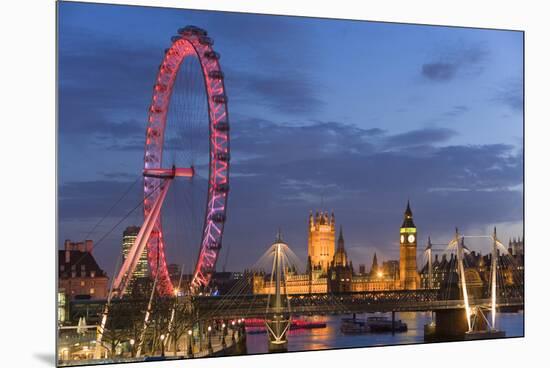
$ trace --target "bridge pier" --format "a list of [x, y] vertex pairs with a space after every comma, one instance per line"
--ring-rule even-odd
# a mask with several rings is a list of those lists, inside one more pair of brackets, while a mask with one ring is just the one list
[[[478, 309], [475, 318], [476, 322], [472, 331], [469, 331], [467, 319], [463, 308], [454, 309], [440, 310], [433, 312], [435, 315], [435, 322], [425, 326], [424, 335], [426, 341], [437, 340], [437, 341], [446, 340], [456, 340], [471, 339], [471, 337], [481, 334], [486, 338], [490, 337], [490, 327], [487, 323], [487, 313]], [[497, 334], [493, 331], [494, 337], [502, 337], [502, 333]]]
[[424, 341], [445, 341], [468, 340], [496, 338], [500, 338], [505, 337], [506, 333], [496, 329], [489, 324], [490, 311], [476, 308], [471, 317], [471, 330], [469, 327], [464, 308], [439, 310], [432, 312], [435, 316], [430, 324], [424, 325]]
[[439, 310], [435, 312], [435, 326], [431, 324], [425, 327], [424, 331], [425, 333], [424, 337], [425, 341], [430, 341], [435, 340], [439, 341], [444, 340], [463, 340], [465, 334], [468, 330], [468, 324], [463, 307], [458, 309]]

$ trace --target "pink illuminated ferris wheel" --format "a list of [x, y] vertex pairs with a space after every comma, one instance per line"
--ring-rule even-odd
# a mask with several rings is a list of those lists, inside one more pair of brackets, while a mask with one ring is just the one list
[[[145, 218], [156, 211], [161, 212], [155, 206], [164, 194], [163, 187], [169, 186], [172, 177], [193, 177], [198, 171], [193, 167], [168, 167], [166, 158], [162, 156], [166, 145], [167, 121], [169, 113], [176, 101], [176, 78], [187, 78], [184, 70], [181, 66], [190, 58], [195, 59], [202, 73], [203, 95], [193, 97], [206, 102], [208, 118], [203, 121], [192, 121], [189, 125], [208, 124], [207, 145], [208, 164], [206, 204], [200, 240], [200, 248], [191, 283], [191, 287], [195, 289], [207, 286], [216, 263], [221, 247], [224, 227], [229, 186], [229, 164], [230, 156], [227, 99], [224, 86], [224, 76], [219, 65], [219, 54], [213, 50], [213, 42], [202, 29], [192, 26], [188, 26], [177, 31], [178, 35], [173, 37], [171, 47], [166, 50], [164, 58], [159, 68], [148, 115], [144, 160], [144, 214]], [[165, 246], [161, 216], [157, 214], [147, 243], [148, 259], [153, 278], [158, 278], [157, 286], [161, 295], [173, 294], [173, 287], [166, 263]], [[196, 104], [188, 103], [181, 114], [192, 114]], [[182, 141], [183, 149], [189, 153], [193, 148], [189, 141]], [[194, 146], [200, 146], [202, 142], [196, 142]], [[190, 94], [201, 94], [195, 90]], [[180, 135], [187, 133], [180, 130]], [[180, 124], [177, 120], [175, 125]]]
[[[227, 99], [224, 86], [224, 76], [219, 65], [219, 54], [213, 50], [213, 42], [202, 29], [192, 26], [188, 26], [179, 30], [177, 36], [172, 37], [172, 45], [167, 49], [160, 65], [153, 90], [152, 101], [148, 111], [144, 157], [144, 222], [114, 282], [114, 290], [120, 298], [125, 292], [142, 252], [147, 248], [149, 268], [160, 295], [172, 295], [174, 290], [167, 264], [167, 243], [172, 248], [182, 239], [171, 239], [167, 241], [166, 228], [163, 224], [169, 216], [163, 216], [176, 202], [175, 198], [165, 201], [172, 185], [171, 195], [176, 195], [178, 185], [188, 185], [188, 192], [180, 195], [190, 210], [177, 208], [184, 220], [175, 227], [191, 237], [189, 242], [200, 246], [190, 286], [193, 293], [208, 285], [221, 249], [229, 187], [229, 166], [230, 156]], [[196, 210], [196, 198], [201, 199], [200, 211]], [[197, 226], [186, 226], [192, 217]], [[199, 189], [193, 183], [203, 182]]]

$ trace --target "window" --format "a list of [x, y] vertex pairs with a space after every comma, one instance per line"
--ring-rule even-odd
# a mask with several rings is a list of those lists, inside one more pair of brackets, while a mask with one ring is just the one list
[[95, 288], [90, 288], [90, 293], [91, 295], [95, 294]]
[[85, 286], [85, 281], [81, 281], [80, 284], [80, 286], [83, 286], [81, 287]]
[[96, 271], [91, 271], [90, 273], [90, 277], [94, 278], [96, 273], [94, 272]]

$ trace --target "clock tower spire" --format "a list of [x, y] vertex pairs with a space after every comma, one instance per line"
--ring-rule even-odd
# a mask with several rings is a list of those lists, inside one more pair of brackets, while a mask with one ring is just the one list
[[417, 269], [416, 255], [417, 247], [417, 229], [413, 219], [413, 214], [410, 205], [410, 201], [407, 201], [407, 206], [405, 211], [402, 225], [400, 229], [400, 280], [402, 289], [413, 290], [419, 288], [419, 275]]

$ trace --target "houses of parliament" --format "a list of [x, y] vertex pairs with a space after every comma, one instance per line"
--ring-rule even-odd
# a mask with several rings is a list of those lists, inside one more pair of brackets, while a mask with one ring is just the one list
[[[412, 289], [420, 288], [420, 276], [417, 269], [417, 230], [413, 220], [413, 213], [408, 202], [402, 224], [399, 230], [400, 250], [400, 260], [390, 260], [379, 264], [375, 253], [370, 271], [366, 272], [364, 265], [360, 265], [358, 273], [354, 272], [353, 264], [347, 255], [342, 225], [338, 230], [338, 237], [336, 241], [336, 222], [334, 213], [322, 212], [310, 213], [308, 224], [308, 251], [307, 270], [303, 275], [289, 269], [286, 276], [286, 293], [292, 294], [387, 290]], [[254, 274], [252, 282], [253, 294], [269, 294], [274, 292], [274, 284], [263, 274]]]

